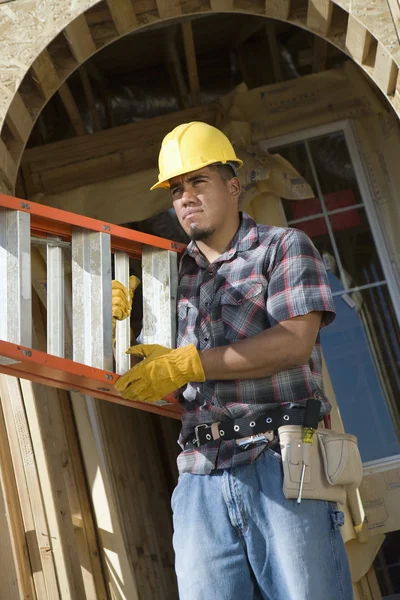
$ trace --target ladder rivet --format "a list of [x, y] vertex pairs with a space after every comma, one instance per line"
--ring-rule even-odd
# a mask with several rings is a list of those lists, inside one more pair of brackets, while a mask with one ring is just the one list
[[23, 208], [25, 208], [25, 203], [23, 202], [21, 202], [20, 206]]
[[25, 207], [26, 209], [30, 209], [30, 207], [29, 203], [26, 203]]

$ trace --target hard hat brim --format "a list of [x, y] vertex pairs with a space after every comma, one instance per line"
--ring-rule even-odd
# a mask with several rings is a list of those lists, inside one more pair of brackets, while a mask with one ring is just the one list
[[237, 170], [243, 166], [243, 161], [238, 158], [234, 160], [229, 160], [225, 161], [217, 160], [211, 160], [195, 168], [190, 171], [185, 171], [179, 170], [176, 172], [169, 174], [168, 178], [163, 180], [159, 181], [150, 188], [150, 191], [163, 188], [165, 189], [169, 189], [171, 179], [180, 175], [184, 175], [191, 172], [196, 171], [211, 165], [216, 164], [224, 165], [225, 164], [234, 163]]

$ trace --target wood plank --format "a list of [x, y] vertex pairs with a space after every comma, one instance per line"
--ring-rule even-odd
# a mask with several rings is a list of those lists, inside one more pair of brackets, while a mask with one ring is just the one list
[[323, 35], [327, 35], [331, 26], [333, 6], [333, 2], [330, 0], [308, 0], [307, 25], [310, 29]]
[[58, 90], [60, 97], [77, 136], [84, 135], [86, 132], [84, 123], [79, 111], [78, 107], [72, 94], [69, 86], [67, 82], [64, 82]]
[[163, 19], [182, 15], [181, 4], [180, 0], [156, 0], [157, 8], [161, 19]]
[[38, 88], [43, 95], [44, 99], [48, 100], [60, 86], [60, 81], [49, 53], [47, 50], [43, 50], [32, 65], [33, 78]]
[[315, 36], [314, 43], [312, 65], [312, 72], [317, 73], [324, 70], [326, 66], [327, 55], [328, 53], [329, 43], [324, 39], [318, 36]]
[[[87, 600], [92, 597], [96, 600], [108, 600], [108, 595], [105, 583], [105, 579], [94, 519], [89, 497], [79, 444], [71, 403], [67, 393], [59, 390], [59, 401], [68, 444], [71, 468], [73, 469], [74, 483], [74, 489], [77, 495], [72, 504], [73, 523], [76, 528], [78, 523], [82, 531], [75, 533], [78, 541]], [[88, 596], [88, 591], [94, 583], [95, 592], [92, 596]], [[82, 557], [86, 558], [87, 562], [82, 562]], [[73, 506], [77, 507], [74, 512]]]
[[280, 56], [280, 53], [276, 37], [276, 31], [274, 22], [268, 22], [266, 26], [266, 33], [267, 37], [268, 45], [274, 76], [276, 82], [282, 82], [284, 79]]
[[58, 600], [60, 598], [55, 567], [45, 509], [39, 477], [24, 407], [20, 386], [16, 378], [2, 375], [0, 383], [0, 389], [3, 400], [4, 415], [16, 477], [19, 496], [28, 545], [29, 555], [34, 575], [34, 582], [38, 598], [45, 598]]
[[192, 23], [191, 21], [186, 21], [181, 24], [184, 46], [186, 61], [189, 82], [190, 92], [191, 90], [192, 104], [195, 106], [200, 104], [200, 88], [194, 41]]
[[290, 15], [291, 4], [291, 0], [266, 0], [265, 13], [267, 17], [275, 18], [283, 20], [287, 20]]
[[379, 43], [377, 49], [374, 70], [374, 78], [375, 82], [386, 95], [392, 95], [395, 93], [398, 74], [399, 72], [399, 68], [389, 53], [382, 44]]
[[132, 4], [132, 0], [106, 0], [116, 28], [119, 34], [123, 35], [137, 28], [138, 24], [137, 17]]
[[39, 192], [57, 192], [123, 175], [156, 167], [159, 150], [162, 139], [172, 128], [183, 122], [197, 120], [215, 124], [218, 107], [214, 104], [209, 104], [135, 123], [105, 130], [100, 132], [26, 150], [23, 156], [22, 161], [25, 179], [29, 184], [29, 195]]
[[6, 179], [9, 185], [13, 188], [16, 180], [18, 168], [2, 139], [0, 137], [0, 174], [2, 173]]
[[43, 495], [46, 499], [46, 512], [60, 592], [61, 600], [81, 600], [85, 597], [85, 593], [79, 560], [75, 545], [75, 536], [64, 478], [65, 461], [68, 456], [68, 451], [66, 446], [56, 400], [57, 390], [25, 380], [20, 380], [29, 427]]
[[84, 14], [82, 14], [69, 24], [64, 30], [64, 34], [71, 48], [72, 53], [79, 64], [83, 63], [92, 55], [97, 51], [96, 47]]
[[373, 39], [371, 33], [355, 18], [350, 13], [348, 21], [348, 26], [346, 34], [345, 49], [353, 58], [357, 62], [361, 64], [365, 62], [370, 51], [372, 39]]
[[[1, 512], [6, 523], [2, 523], [2, 538], [0, 544], [0, 580], [2, 593], [7, 599], [11, 598], [5, 588], [3, 570], [7, 574], [6, 578], [8, 583], [13, 582], [13, 572], [15, 567], [15, 575], [18, 582], [18, 586], [13, 585], [14, 591], [26, 600], [36, 600], [36, 595], [33, 582], [33, 577], [44, 579], [42, 573], [35, 573], [35, 567], [41, 563], [35, 565], [28, 554], [29, 535], [25, 536], [25, 531], [30, 532], [24, 528], [20, 504], [20, 499], [15, 476], [1, 401], [5, 402], [2, 395], [0, 403], [0, 505], [3, 505]], [[43, 593], [38, 599], [46, 600], [47, 595], [44, 585], [42, 589]], [[7, 559], [2, 555], [5, 549]], [[15, 563], [10, 566], [9, 561]]]
[[16, 93], [12, 101], [7, 115], [6, 122], [15, 140], [19, 141], [25, 144], [29, 137], [33, 127], [33, 121], [19, 93]]
[[94, 132], [99, 132], [102, 128], [99, 114], [97, 110], [96, 103], [92, 87], [88, 73], [85, 65], [81, 65], [81, 66], [78, 70], [78, 74], [80, 78], [89, 110], [92, 120]]
[[188, 108], [190, 104], [189, 94], [183, 72], [181, 62], [176, 43], [177, 26], [171, 26], [166, 31], [165, 38], [167, 67], [169, 67], [170, 72], [170, 76], [173, 82], [176, 91], [178, 102], [181, 108]]

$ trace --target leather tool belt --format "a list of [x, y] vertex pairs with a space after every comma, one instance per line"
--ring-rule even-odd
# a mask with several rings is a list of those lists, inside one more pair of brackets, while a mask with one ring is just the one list
[[241, 442], [248, 444], [264, 440], [272, 440], [276, 431], [280, 427], [286, 425], [302, 425], [304, 420], [305, 409], [301, 408], [293, 408], [289, 409], [279, 408], [266, 411], [257, 417], [248, 417], [232, 420], [227, 420], [210, 424], [200, 424], [195, 427], [194, 434], [190, 437], [193, 444], [198, 447], [218, 439], [230, 440], [234, 439], [242, 446]]

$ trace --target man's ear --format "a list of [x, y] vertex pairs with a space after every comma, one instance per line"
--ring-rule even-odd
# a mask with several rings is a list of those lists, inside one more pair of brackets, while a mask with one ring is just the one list
[[230, 179], [228, 183], [229, 190], [232, 196], [233, 197], [237, 199], [239, 198], [241, 191], [241, 185], [240, 181], [237, 177], [233, 177], [235, 178]]

